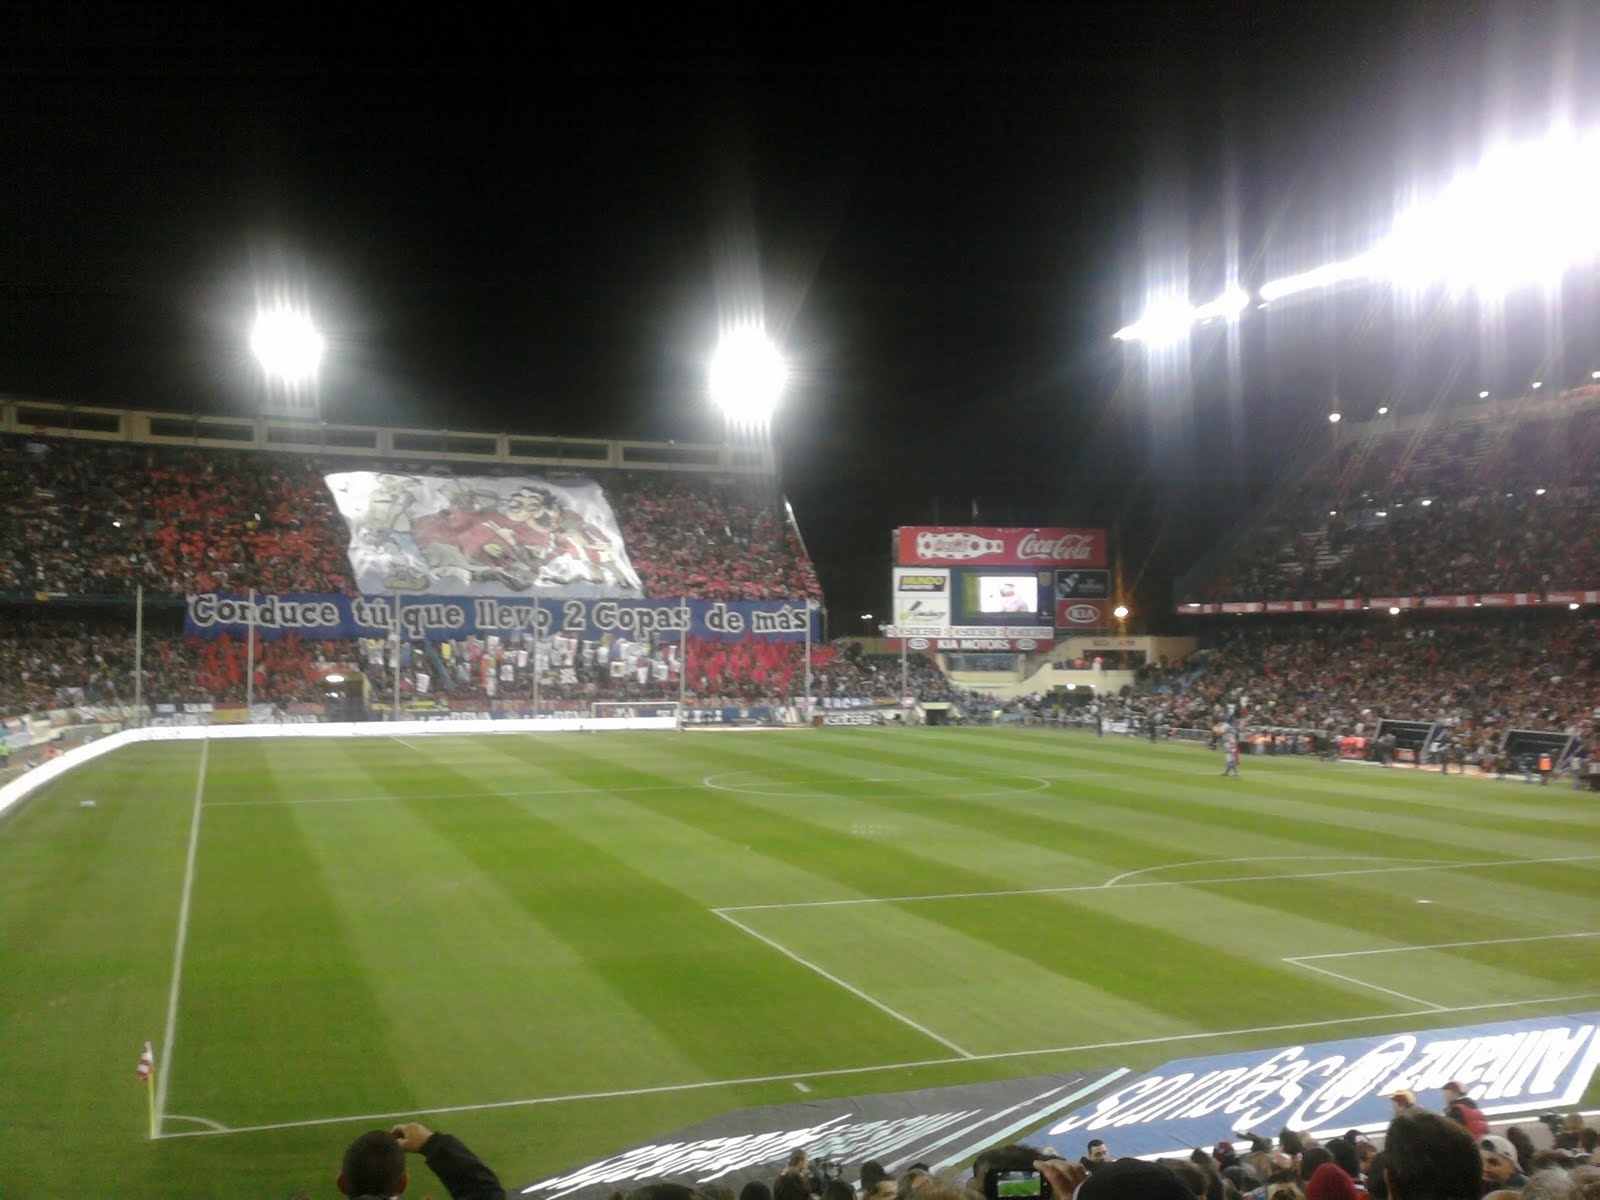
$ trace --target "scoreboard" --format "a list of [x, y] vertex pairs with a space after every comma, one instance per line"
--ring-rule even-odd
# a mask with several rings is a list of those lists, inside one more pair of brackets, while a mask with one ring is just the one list
[[908, 638], [912, 649], [1015, 651], [1046, 649], [1053, 643], [1056, 629], [1093, 630], [1110, 626], [1111, 592], [1104, 531], [1050, 528], [967, 527], [904, 527], [895, 531], [896, 562], [893, 572], [893, 610], [896, 632]]

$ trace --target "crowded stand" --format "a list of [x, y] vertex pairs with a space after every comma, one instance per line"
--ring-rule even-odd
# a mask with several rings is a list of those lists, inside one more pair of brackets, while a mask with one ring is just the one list
[[1565, 731], [1590, 746], [1600, 708], [1600, 623], [1564, 613], [1463, 615], [1453, 620], [1264, 621], [1228, 630], [1180, 675], [1158, 674], [1144, 703], [1170, 727], [1207, 727], [1238, 714], [1252, 724], [1322, 731], [1331, 737], [1370, 735], [1383, 719], [1439, 721], [1469, 764], [1490, 766], [1507, 732], [1516, 729]]
[[1257, 601], [1379, 596], [1413, 596], [1546, 591], [1553, 588], [1590, 588], [1600, 578], [1600, 387], [1584, 387], [1547, 400], [1526, 399], [1392, 426], [1375, 422], [1321, 456], [1228, 539], [1229, 552], [1180, 588], [1182, 601]]
[[[352, 462], [301, 455], [134, 445], [0, 435], [0, 502], [11, 517], [0, 529], [0, 594], [70, 596], [128, 595], [140, 586], [153, 593], [175, 595], [205, 592], [350, 593], [355, 589], [347, 555], [349, 534], [322, 475], [351, 468]], [[686, 474], [594, 471], [611, 501], [646, 597], [750, 600], [821, 596], [815, 571], [773, 485]], [[415, 470], [440, 474], [439, 464], [424, 464]]]

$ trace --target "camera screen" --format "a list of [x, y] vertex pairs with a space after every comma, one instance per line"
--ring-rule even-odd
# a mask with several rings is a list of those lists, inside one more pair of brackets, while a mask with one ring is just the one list
[[1036, 1198], [1041, 1196], [1041, 1175], [1036, 1171], [1002, 1171], [996, 1173], [996, 1184], [995, 1193], [998, 1198]]

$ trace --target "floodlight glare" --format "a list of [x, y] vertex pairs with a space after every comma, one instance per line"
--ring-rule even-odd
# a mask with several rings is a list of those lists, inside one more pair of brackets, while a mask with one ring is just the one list
[[1490, 393], [1486, 390], [1479, 391], [1478, 398], [1481, 399], [1485, 399], [1489, 398]]
[[1117, 605], [1113, 611], [1113, 616], [1119, 620], [1124, 620], [1130, 615], [1130, 610], [1124, 605]]
[[1342, 420], [1342, 414], [1337, 411], [1328, 413], [1328, 419], [1330, 423], [1336, 424]]
[[1198, 311], [1186, 300], [1175, 295], [1153, 298], [1136, 322], [1117, 331], [1113, 336], [1118, 340], [1143, 342], [1153, 348], [1173, 345], [1185, 339]]
[[1250, 304], [1250, 298], [1247, 292], [1236, 285], [1232, 285], [1212, 301], [1193, 310], [1193, 318], [1196, 322], [1217, 319], [1233, 320]]
[[760, 322], [748, 322], [728, 328], [723, 334], [710, 363], [709, 388], [712, 401], [732, 423], [743, 426], [764, 427], [770, 424], [788, 379], [788, 369], [782, 355]]
[[251, 350], [269, 377], [289, 385], [306, 383], [316, 375], [325, 347], [325, 341], [307, 314], [288, 307], [279, 307], [258, 312], [250, 336]]
[[1269, 303], [1281, 298], [1365, 277], [1371, 274], [1374, 266], [1373, 256], [1369, 253], [1331, 263], [1300, 273], [1265, 282], [1259, 290], [1260, 297]]
[[1389, 411], [1388, 406], [1380, 406], [1377, 410], [1377, 414], [1380, 416], [1387, 415]]
[[1391, 616], [1397, 616], [1401, 611], [1399, 607], [1395, 606], [1390, 606], [1388, 611]]
[[1533, 381], [1531, 384], [1531, 390], [1539, 390], [1542, 386], [1542, 381]]

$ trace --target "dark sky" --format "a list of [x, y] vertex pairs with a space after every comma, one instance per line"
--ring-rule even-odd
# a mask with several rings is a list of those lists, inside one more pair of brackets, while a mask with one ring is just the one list
[[1559, 297], [1522, 299], [1495, 313], [1431, 296], [1404, 305], [1369, 288], [1244, 319], [1236, 340], [1204, 334], [1187, 358], [1153, 363], [1109, 340], [1163, 268], [1187, 273], [1197, 302], [1215, 294], [1230, 260], [1249, 284], [1356, 249], [1392, 214], [1395, 195], [1473, 158], [1489, 131], [1537, 131], [1559, 101], [1592, 118], [1600, 18], [1593, 4], [1086, 4], [672, 9], [663, 16], [592, 12], [300, 8], [12, 6], [0, 20], [4, 104], [0, 117], [0, 392], [203, 413], [248, 411], [258, 395], [243, 336], [258, 291], [281, 286], [307, 297], [333, 343], [321, 388], [328, 419], [556, 434], [701, 439], [719, 436], [704, 399], [704, 369], [720, 313], [762, 307], [797, 373], [778, 429], [787, 489], [841, 629], [886, 601], [889, 530], [896, 525], [964, 521], [976, 501], [986, 523], [1110, 526], [1141, 612], [1164, 608], [1171, 584], [1257, 497], [1286, 453], [1326, 433], [1331, 397], [1356, 416], [1381, 402], [1436, 405], [1540, 375], [1575, 379], [1600, 363], [1594, 272], [1575, 272]]

